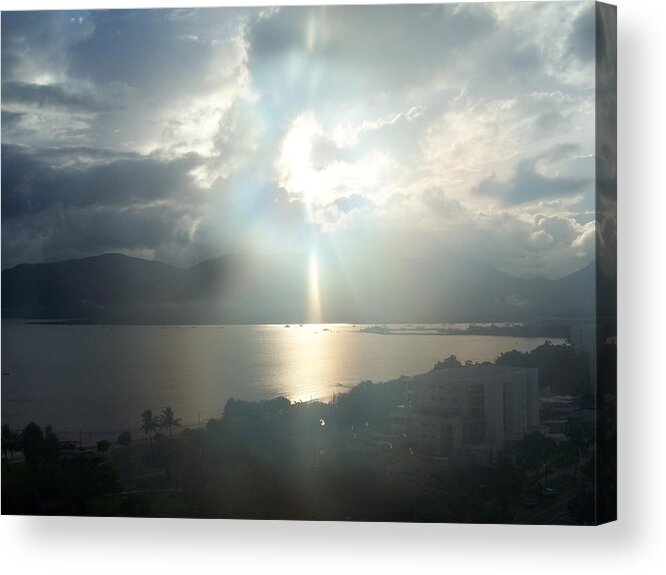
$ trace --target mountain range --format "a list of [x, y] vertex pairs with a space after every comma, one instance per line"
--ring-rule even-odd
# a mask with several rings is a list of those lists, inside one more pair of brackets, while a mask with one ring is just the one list
[[321, 254], [316, 263], [306, 254], [271, 256], [227, 255], [203, 261], [189, 268], [180, 268], [163, 263], [115, 254], [105, 254], [93, 257], [51, 263], [23, 264], [2, 271], [2, 317], [38, 320], [73, 319], [102, 323], [301, 323], [308, 321], [370, 323], [529, 321], [550, 318], [590, 316], [595, 312], [596, 298], [595, 282], [610, 282], [593, 264], [560, 279], [519, 279], [488, 266], [467, 262], [441, 262], [420, 259], [348, 258], [344, 263], [332, 254]]

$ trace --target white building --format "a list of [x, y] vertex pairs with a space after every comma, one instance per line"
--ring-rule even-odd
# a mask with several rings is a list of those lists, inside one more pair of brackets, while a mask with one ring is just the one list
[[458, 368], [434, 370], [426, 374], [416, 376], [407, 382], [406, 403], [391, 413], [391, 426], [394, 431], [403, 433], [410, 445], [417, 449], [436, 454], [447, 455], [465, 450], [472, 451], [484, 448], [494, 455], [504, 450], [505, 442], [521, 440], [526, 434], [539, 428], [538, 369], [494, 365], [483, 365]]

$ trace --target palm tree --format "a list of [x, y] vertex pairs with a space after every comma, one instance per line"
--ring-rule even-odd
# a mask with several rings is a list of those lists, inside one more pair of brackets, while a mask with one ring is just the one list
[[172, 436], [172, 429], [175, 427], [181, 427], [180, 420], [182, 419], [174, 417], [174, 413], [171, 407], [166, 407], [163, 411], [159, 419], [159, 425], [160, 429], [169, 431], [169, 435]]
[[158, 418], [153, 416], [152, 410], [148, 409], [143, 412], [141, 417], [142, 419], [141, 431], [149, 435], [149, 439], [152, 443], [152, 433], [159, 429], [159, 422]]

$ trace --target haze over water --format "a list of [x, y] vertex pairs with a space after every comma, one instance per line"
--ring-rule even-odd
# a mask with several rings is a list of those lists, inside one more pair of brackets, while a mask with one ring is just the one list
[[545, 339], [486, 336], [408, 335], [385, 335], [359, 332], [362, 327], [341, 324], [293, 326], [287, 328], [282, 325], [225, 326], [97, 326], [33, 325], [7, 322], [3, 326], [2, 351], [2, 421], [19, 429], [31, 420], [52, 425], [62, 437], [77, 437], [81, 427], [84, 439], [107, 436], [114, 438], [118, 431], [130, 427], [138, 440], [139, 414], [148, 407], [157, 412], [169, 404], [187, 427], [220, 415], [228, 398], [259, 400], [283, 396], [293, 401], [316, 399], [326, 401], [364, 380], [383, 381], [429, 371], [437, 361], [455, 353], [461, 360], [492, 361], [502, 352], [513, 349], [528, 351], [540, 345]]

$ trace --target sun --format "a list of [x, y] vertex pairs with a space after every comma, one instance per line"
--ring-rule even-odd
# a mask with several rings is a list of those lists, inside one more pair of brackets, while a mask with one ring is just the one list
[[312, 203], [317, 201], [323, 193], [321, 176], [313, 166], [312, 161], [313, 140], [320, 134], [322, 129], [312, 113], [304, 113], [295, 118], [283, 140], [277, 165], [280, 184], [291, 194], [304, 199], [310, 211], [312, 207]]
[[312, 141], [317, 129], [316, 121], [311, 117], [301, 115], [294, 121], [283, 142], [281, 153], [280, 162], [284, 164], [292, 175], [297, 177], [312, 169], [311, 161], [312, 145]]

